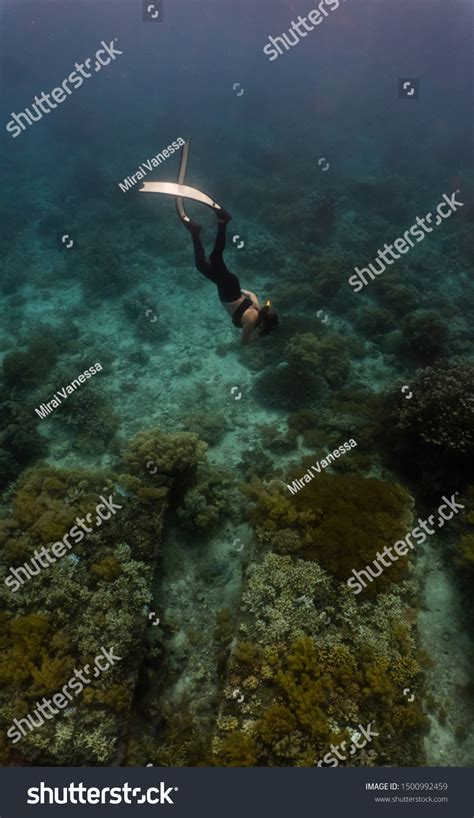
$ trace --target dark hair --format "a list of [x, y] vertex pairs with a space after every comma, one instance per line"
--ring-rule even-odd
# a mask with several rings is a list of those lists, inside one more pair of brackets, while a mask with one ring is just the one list
[[259, 334], [262, 335], [270, 333], [279, 323], [279, 316], [276, 310], [268, 305], [260, 307], [260, 315], [258, 327], [259, 327]]

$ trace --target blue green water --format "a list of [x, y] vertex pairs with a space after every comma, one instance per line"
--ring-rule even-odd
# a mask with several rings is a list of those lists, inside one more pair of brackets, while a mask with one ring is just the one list
[[[473, 472], [474, 422], [472, 95], [472, 8], [468, 2], [337, 2], [317, 3], [164, 0], [164, 7], [130, 2], [20, 3], [0, 2], [2, 110], [0, 324], [1, 401], [0, 484], [3, 493], [0, 544], [4, 569], [30, 559], [33, 545], [51, 542], [69, 529], [68, 509], [89, 492], [120, 485], [130, 503], [145, 503], [95, 541], [102, 558], [82, 555], [58, 579], [56, 597], [38, 578], [31, 593], [2, 591], [2, 615], [12, 667], [27, 650], [20, 635], [31, 626], [39, 643], [48, 631], [50, 675], [44, 685], [0, 667], [2, 723], [33, 708], [35, 697], [57, 689], [70, 664], [93, 653], [101, 618], [128, 657], [114, 688], [68, 716], [80, 736], [77, 753], [65, 754], [66, 728], [47, 725], [49, 742], [28, 737], [16, 751], [1, 743], [1, 764], [245, 764], [307, 766], [322, 756], [329, 739], [370, 720], [382, 705], [359, 700], [357, 713], [337, 697], [327, 706], [309, 696], [308, 725], [294, 721], [293, 705], [272, 680], [308, 639], [330, 653], [370, 645], [378, 673], [387, 659], [397, 670], [384, 694], [393, 718], [379, 743], [352, 762], [367, 765], [471, 765], [472, 669]], [[272, 302], [281, 317], [277, 331], [244, 347], [211, 282], [195, 270], [191, 239], [178, 218], [172, 197], [139, 193], [141, 181], [176, 181], [182, 140], [192, 142], [186, 181], [222, 204], [230, 213], [225, 261], [243, 287]], [[360, 603], [346, 588], [345, 578], [367, 563], [364, 543], [400, 538], [457, 491], [465, 511], [411, 554], [405, 573]], [[298, 492], [298, 506], [287, 484], [352, 438], [358, 443]], [[188, 213], [202, 225], [205, 248], [212, 249], [216, 226], [213, 212], [193, 202]], [[255, 726], [273, 705], [292, 711], [266, 740]], [[180, 432], [197, 433], [209, 448], [195, 458]], [[133, 435], [158, 428], [162, 438], [129, 450]], [[385, 246], [385, 258], [358, 288], [348, 279], [373, 264]], [[56, 470], [82, 472], [43, 486], [45, 464]], [[416, 687], [416, 709], [405, 715], [405, 689]], [[121, 695], [128, 703], [118, 722], [111, 719]], [[158, 611], [161, 625], [147, 628], [147, 610]], [[102, 371], [76, 380], [99, 361]], [[421, 648], [435, 660], [430, 666], [420, 660]], [[28, 654], [36, 671], [45, 657]], [[18, 710], [5, 703], [14, 691]], [[308, 26], [291, 27], [301, 14]], [[241, 708], [234, 689], [246, 693]], [[65, 613], [72, 597], [76, 614]]]

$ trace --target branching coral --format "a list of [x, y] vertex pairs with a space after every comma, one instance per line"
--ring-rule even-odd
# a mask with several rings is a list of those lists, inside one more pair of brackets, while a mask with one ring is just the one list
[[[242, 599], [244, 617], [241, 623], [241, 633], [247, 642], [251, 637], [263, 645], [294, 639], [310, 632], [315, 633], [322, 631], [322, 621], [326, 610], [330, 607], [330, 579], [317, 564], [269, 552], [260, 560], [252, 563], [248, 570], [247, 583]], [[247, 623], [250, 616], [253, 624], [250, 628]], [[236, 661], [242, 661], [237, 650]], [[265, 666], [267, 661], [264, 656], [261, 667]]]
[[[124, 735], [141, 656], [144, 625], [144, 607], [150, 600], [150, 586], [154, 565], [147, 562], [158, 550], [164, 513], [166, 509], [166, 490], [154, 489], [155, 495], [134, 476], [75, 470], [65, 471], [44, 467], [25, 471], [12, 493], [10, 515], [0, 522], [0, 607], [9, 611], [0, 615], [0, 720], [6, 729], [13, 720], [34, 711], [37, 701], [43, 696], [59, 692], [78, 667], [92, 662], [103, 646], [113, 649], [120, 662], [85, 689], [64, 712], [23, 737], [18, 747], [0, 740], [0, 763], [26, 763], [67, 764], [74, 766], [114, 763], [117, 740]], [[6, 567], [32, 558], [34, 549], [58, 541], [67, 533], [77, 516], [84, 518], [88, 512], [93, 512], [101, 493], [116, 495], [118, 517], [101, 524], [95, 519], [85, 540], [51, 564], [44, 564], [15, 594], [5, 588]]]
[[474, 453], [474, 364], [470, 361], [453, 360], [440, 363], [435, 366], [424, 369], [411, 383], [410, 388], [412, 395], [409, 401], [397, 391], [395, 412], [396, 428], [405, 436], [409, 435], [409, 443], [417, 449], [424, 446], [443, 455], [450, 452], [463, 457], [471, 457]]
[[228, 472], [214, 467], [200, 466], [196, 474], [196, 485], [186, 491], [184, 498], [178, 509], [178, 518], [182, 525], [193, 530], [209, 530], [219, 521], [225, 509], [228, 515], [234, 506], [233, 498], [235, 494], [232, 490], [233, 482]]
[[[285, 647], [276, 646], [276, 663], [260, 682], [257, 689], [247, 705], [247, 719], [241, 731], [234, 731], [214, 744], [218, 759], [222, 752], [223, 742], [229, 741], [231, 747], [247, 746], [250, 740], [256, 764], [303, 766], [316, 764], [332, 743], [348, 738], [351, 729], [360, 724], [375, 723], [377, 734], [371, 746], [375, 763], [406, 763], [406, 756], [416, 758], [419, 751], [419, 738], [426, 721], [419, 705], [403, 702], [402, 688], [405, 684], [414, 687], [421, 670], [416, 662], [405, 662], [403, 675], [398, 674], [398, 662], [392, 668], [391, 661], [369, 646], [363, 644], [356, 650], [340, 644], [322, 648], [311, 637], [301, 637]], [[262, 701], [267, 703], [257, 718], [249, 718]], [[408, 738], [412, 746], [399, 747], [402, 736]], [[231, 766], [238, 763], [239, 753], [227, 760]], [[237, 675], [232, 675], [232, 683], [246, 684]], [[351, 758], [351, 764], [365, 763], [363, 759]], [[221, 718], [220, 725], [225, 735], [225, 721]], [[392, 741], [392, 733], [397, 733], [398, 741]]]
[[125, 460], [132, 473], [147, 475], [151, 474], [169, 477], [182, 477], [194, 469], [203, 458], [208, 447], [206, 443], [200, 440], [197, 434], [186, 432], [166, 433], [157, 428], [140, 432], [131, 440], [125, 455]]
[[74, 430], [75, 439], [74, 446], [88, 453], [103, 450], [111, 443], [119, 427], [119, 417], [114, 408], [111, 400], [103, 386], [97, 383], [88, 383], [85, 388], [75, 391], [58, 410], [58, 416]]

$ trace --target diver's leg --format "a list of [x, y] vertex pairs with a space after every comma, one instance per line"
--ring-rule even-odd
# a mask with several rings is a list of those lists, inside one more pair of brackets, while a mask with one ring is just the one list
[[218, 226], [216, 238], [213, 250], [210, 256], [211, 263], [217, 266], [223, 264], [223, 254], [226, 242], [226, 232], [227, 222], [226, 220], [218, 219]]
[[184, 222], [192, 237], [195, 260], [195, 265], [198, 271], [214, 283], [218, 283], [218, 274], [213, 268], [212, 264], [206, 259], [205, 250], [201, 241], [200, 234], [202, 229], [200, 225], [190, 219], [188, 222]]
[[200, 272], [210, 279], [211, 267], [206, 258], [205, 251], [200, 236], [201, 226], [194, 223], [189, 229], [192, 237], [195, 260], [195, 265], [199, 272]]
[[227, 224], [230, 219], [226, 214], [225, 218], [218, 218], [218, 229], [214, 248], [210, 256], [210, 262], [215, 280], [218, 286], [220, 300], [224, 302], [231, 302], [237, 300], [242, 294], [239, 280], [236, 275], [229, 271], [224, 261], [223, 256], [226, 240], [226, 228]]

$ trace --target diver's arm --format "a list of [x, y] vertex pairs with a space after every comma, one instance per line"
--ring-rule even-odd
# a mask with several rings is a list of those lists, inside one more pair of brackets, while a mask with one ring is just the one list
[[242, 289], [241, 292], [249, 297], [254, 305], [259, 308], [260, 304], [258, 298], [255, 293], [252, 292], [247, 290]]
[[242, 318], [242, 332], [241, 341], [242, 345], [246, 345], [256, 340], [258, 336], [253, 334], [258, 322], [258, 316], [253, 309], [248, 309]]
[[252, 333], [253, 329], [252, 325], [246, 324], [243, 329], [241, 337], [241, 344], [244, 345], [248, 345], [250, 342], [250, 337]]

